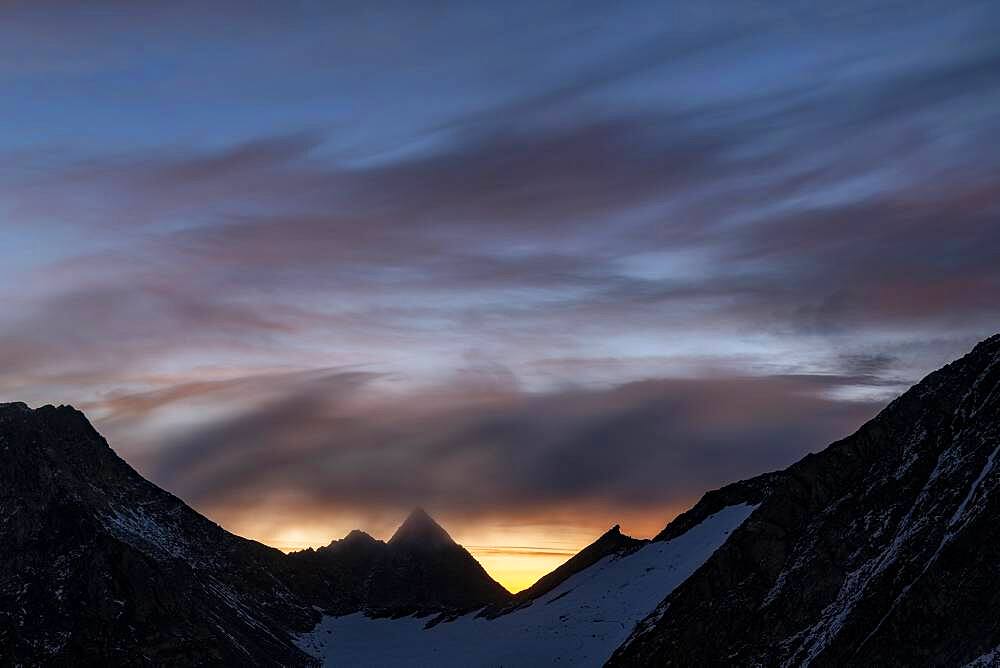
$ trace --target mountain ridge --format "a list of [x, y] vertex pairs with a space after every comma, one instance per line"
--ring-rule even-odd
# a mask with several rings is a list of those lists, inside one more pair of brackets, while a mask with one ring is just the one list
[[289, 559], [313, 574], [311, 587], [330, 592], [329, 600], [335, 601], [335, 605], [319, 602], [322, 607], [335, 615], [361, 610], [373, 616], [396, 617], [412, 614], [440, 614], [452, 616], [490, 605], [500, 605], [512, 596], [489, 575], [468, 551], [460, 545], [423, 509], [417, 507], [403, 521], [388, 541], [377, 540], [364, 532], [356, 529], [325, 547], [288, 553]]
[[1000, 581], [997, 521], [1000, 517], [1000, 467], [994, 466], [1000, 449], [1000, 334], [984, 340], [965, 356], [928, 375], [853, 434], [779, 472], [754, 478], [706, 495], [689, 513], [697, 515], [699, 504], [717, 502], [708, 496], [735, 498], [754, 496], [762, 500], [757, 510], [695, 574], [674, 591], [611, 658], [610, 666], [686, 663], [692, 660], [771, 665], [959, 664], [973, 660], [1000, 645], [1000, 623], [983, 612], [996, 609]]

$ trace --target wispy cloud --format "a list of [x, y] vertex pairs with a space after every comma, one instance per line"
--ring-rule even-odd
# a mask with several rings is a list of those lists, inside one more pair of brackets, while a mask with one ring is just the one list
[[488, 515], [500, 508], [515, 514], [558, 512], [568, 507], [642, 508], [661, 513], [690, 501], [705, 489], [745, 475], [746, 471], [779, 467], [846, 434], [876, 412], [878, 402], [834, 399], [829, 392], [859, 382], [857, 377], [819, 376], [725, 376], [638, 382], [599, 390], [569, 389], [541, 394], [524, 392], [498, 376], [471, 372], [439, 387], [394, 388], [390, 380], [365, 372], [332, 370], [326, 373], [287, 373], [230, 379], [224, 382], [188, 383], [133, 395], [118, 394], [94, 405], [118, 438], [136, 442], [134, 430], [155, 413], [187, 401], [216, 416], [159, 439], [145, 473], [195, 503], [222, 516], [234, 509], [246, 510], [275, 497], [293, 498], [303, 517], [321, 515], [333, 508], [394, 510], [417, 502], [456, 516]]
[[829, 7], [705, 5], [480, 3], [348, 10], [325, 5], [246, 3], [13, 3], [0, 10], [0, 81], [5, 85], [5, 129], [0, 129], [0, 214], [5, 256], [0, 268], [0, 393], [13, 398], [82, 404], [92, 409], [122, 451], [158, 481], [204, 506], [220, 509], [271, 495], [299, 495], [298, 509], [363, 503], [388, 508], [420, 501], [480, 513], [603, 503], [623, 508], [671, 507], [708, 486], [775, 467], [847, 431], [890, 394], [992, 332], [1000, 315], [1000, 181], [992, 139], [1000, 129], [996, 3], [969, 0], [944, 7], [857, 3]]

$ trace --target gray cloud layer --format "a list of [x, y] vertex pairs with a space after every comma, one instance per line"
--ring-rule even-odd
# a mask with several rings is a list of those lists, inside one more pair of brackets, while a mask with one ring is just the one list
[[666, 508], [689, 502], [704, 490], [752, 471], [777, 467], [846, 434], [875, 413], [878, 402], [831, 400], [828, 391], [860, 378], [820, 376], [715, 377], [645, 381], [602, 390], [570, 390], [539, 395], [523, 392], [492, 377], [462, 375], [447, 385], [389, 399], [362, 400], [366, 387], [379, 378], [365, 373], [332, 370], [328, 372], [245, 378], [224, 383], [196, 384], [153, 395], [121, 395], [105, 403], [109, 424], [128, 424], [172, 402], [193, 399], [205, 406], [225, 393], [245, 399], [267, 393], [253, 407], [172, 436], [159, 444], [164, 453], [146, 470], [150, 476], [199, 505], [210, 508], [245, 507], [281, 491], [294, 490], [303, 497], [302, 509], [314, 512], [324, 508], [398, 508], [417, 503], [471, 515], [502, 510], [515, 513], [599, 502], [611, 508]]
[[472, 511], [592, 502], [646, 507], [675, 503], [711, 486], [778, 466], [851, 430], [891, 393], [996, 330], [1000, 312], [1000, 165], [991, 145], [1000, 128], [1000, 76], [996, 4], [967, 1], [947, 7], [858, 2], [824, 9], [791, 5], [560, 5], [542, 16], [533, 4], [453, 6], [437, 12], [398, 6], [346, 14], [321, 6], [234, 8], [231, 3], [163, 3], [143, 9], [105, 2], [84, 13], [70, 3], [20, 4], [0, 26], [0, 53], [13, 48], [28, 66], [0, 65], [0, 79], [10, 89], [12, 132], [0, 133], [0, 211], [8, 260], [0, 268], [0, 392], [13, 398], [89, 405], [122, 451], [159, 482], [206, 507], [240, 503], [283, 489], [298, 490], [307, 506], [353, 503], [407, 506], [419, 501]]

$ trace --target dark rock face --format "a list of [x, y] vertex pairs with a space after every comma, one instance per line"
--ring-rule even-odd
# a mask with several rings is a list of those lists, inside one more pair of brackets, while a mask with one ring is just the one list
[[285, 584], [287, 561], [279, 551], [230, 534], [147, 481], [116, 456], [82, 414], [68, 407], [31, 409], [22, 404], [2, 404], [0, 412], [0, 656], [14, 664], [79, 663], [114, 665], [187, 665], [213, 663], [272, 665], [304, 665], [313, 661], [292, 644], [290, 633], [310, 629], [319, 614], [293, 595]]
[[963, 665], [1000, 646], [1000, 477], [1000, 336], [993, 336], [959, 360], [928, 376], [852, 435], [782, 471], [715, 491], [665, 529], [667, 536], [716, 506], [746, 500], [760, 505], [755, 512], [699, 570], [673, 592], [614, 655], [608, 665]]
[[293, 553], [288, 558], [312, 578], [314, 590], [328, 592], [318, 603], [334, 615], [361, 610], [376, 616], [394, 616], [437, 613], [454, 614], [508, 601], [511, 595], [490, 577], [468, 551], [453, 541], [446, 531], [421, 509], [414, 510], [388, 542], [378, 541], [358, 530], [324, 548]]

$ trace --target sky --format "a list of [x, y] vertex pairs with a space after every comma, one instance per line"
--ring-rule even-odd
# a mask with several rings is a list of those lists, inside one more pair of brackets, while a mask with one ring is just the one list
[[0, 400], [73, 405], [83, 409], [120, 454], [143, 474], [234, 532], [286, 549], [325, 544], [357, 526], [385, 539], [413, 505], [426, 507], [511, 590], [525, 586], [616, 523], [636, 536], [651, 536], [707, 489], [781, 467], [850, 433], [909, 385], [1000, 328], [1000, 6], [995, 2], [479, 2], [154, 2], [33, 0], [0, 2]]

